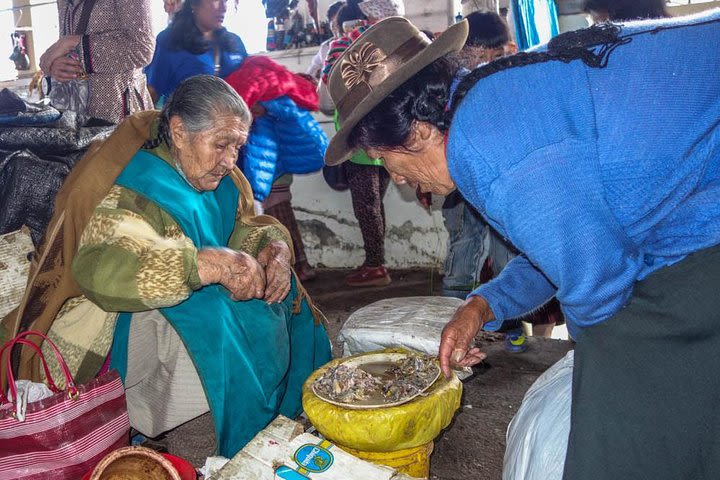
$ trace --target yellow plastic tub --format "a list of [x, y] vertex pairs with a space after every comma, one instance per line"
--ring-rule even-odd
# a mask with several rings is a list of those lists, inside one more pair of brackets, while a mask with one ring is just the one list
[[[363, 459], [389, 466], [416, 477], [427, 477], [429, 469], [429, 458], [433, 448], [433, 441], [450, 423], [459, 407], [462, 393], [462, 385], [455, 375], [449, 380], [441, 376], [425, 394], [407, 403], [391, 407], [361, 410], [349, 409], [328, 403], [316, 396], [312, 390], [312, 383], [329, 368], [338, 364], [342, 360], [333, 360], [310, 375], [303, 387], [303, 408], [312, 423], [323, 436], [343, 449]], [[383, 352], [408, 352], [403, 349], [388, 349]]]
[[428, 478], [430, 471], [430, 458], [434, 445], [434, 441], [417, 447], [401, 450], [385, 452], [368, 452], [354, 449], [340, 445], [337, 446], [357, 457], [374, 463], [391, 467], [414, 478]]

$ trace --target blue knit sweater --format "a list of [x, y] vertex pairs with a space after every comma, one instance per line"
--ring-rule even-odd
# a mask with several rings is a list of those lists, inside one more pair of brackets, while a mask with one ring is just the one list
[[447, 152], [450, 171], [461, 193], [498, 231], [526, 255], [514, 259], [498, 278], [472, 292], [487, 299], [497, 319], [484, 328], [496, 330], [505, 319], [520, 317], [556, 295], [562, 305], [571, 335], [576, 336], [580, 328], [601, 322], [613, 316], [629, 301], [636, 281], [697, 251], [720, 243], [720, 23], [698, 24], [720, 18], [720, 10], [703, 16], [626, 24], [620, 34], [649, 30], [659, 24], [689, 26], [636, 36], [611, 54], [607, 68], [593, 69], [578, 60], [567, 64], [556, 61], [505, 70], [477, 82], [455, 113], [449, 135]]

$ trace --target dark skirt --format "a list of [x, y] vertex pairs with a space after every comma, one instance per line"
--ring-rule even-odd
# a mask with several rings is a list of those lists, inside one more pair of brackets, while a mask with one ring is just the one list
[[696, 253], [677, 264], [662, 269], [636, 284], [630, 303], [610, 320], [584, 330], [578, 335], [575, 356], [571, 428], [563, 479], [568, 480], [641, 480], [720, 479], [720, 278], [720, 247], [716, 246]]

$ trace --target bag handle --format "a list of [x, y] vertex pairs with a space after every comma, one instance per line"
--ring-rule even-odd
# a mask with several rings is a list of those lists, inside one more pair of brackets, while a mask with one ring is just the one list
[[[26, 345], [37, 352], [42, 362], [49, 389], [54, 393], [59, 393], [60, 389], [56, 385], [53, 380], [47, 363], [41, 350], [41, 348], [32, 342], [26, 339], [19, 339], [15, 342], [9, 341], [0, 348], [0, 359], [5, 350], [13, 345], [21, 344]], [[0, 405], [2, 405], [9, 402], [9, 399], [4, 392], [0, 391]], [[13, 399], [17, 398], [14, 381], [8, 385], [10, 391]], [[7, 366], [8, 372], [8, 379], [12, 374], [12, 369], [9, 361]]]
[[81, 14], [78, 25], [75, 31], [75, 35], [85, 35], [89, 21], [89, 18], [93, 9], [96, 0], [84, 0], [82, 9]]
[[70, 371], [61, 353], [57, 347], [48, 336], [39, 331], [29, 330], [16, 335], [15, 339], [21, 339], [32, 335], [41, 337], [52, 349], [66, 379], [66, 386], [69, 388], [75, 388], [74, 380]]
[[[29, 330], [18, 334], [15, 338], [8, 341], [0, 350], [0, 359], [2, 356], [2, 352], [5, 348], [9, 348], [7, 368], [8, 378], [8, 385], [12, 394], [14, 399], [17, 397], [14, 375], [12, 373], [12, 369], [10, 359], [13, 347], [19, 343], [21, 344], [34, 343], [24, 338], [32, 335], [41, 337], [52, 349], [64, 375], [69, 398], [73, 399], [77, 398], [79, 392], [75, 385], [74, 380], [65, 361], [56, 345], [44, 334], [38, 331]], [[36, 349], [44, 365], [49, 384], [52, 383], [56, 390], [58, 390], [49, 374], [44, 356], [40, 348]], [[0, 398], [6, 400], [4, 393], [0, 392], [4, 396]]]

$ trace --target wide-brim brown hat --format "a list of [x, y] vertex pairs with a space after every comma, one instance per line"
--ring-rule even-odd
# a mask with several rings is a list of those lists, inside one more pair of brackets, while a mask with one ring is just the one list
[[458, 51], [463, 47], [468, 33], [468, 26], [465, 20], [450, 27], [432, 42], [409, 21], [401, 17], [389, 17], [379, 22], [364, 32], [343, 54], [336, 62], [329, 75], [328, 89], [337, 109], [339, 130], [331, 140], [325, 155], [325, 164], [336, 165], [348, 159], [355, 152], [347, 144], [348, 135], [360, 120], [396, 89], [429, 64], [448, 53]]

